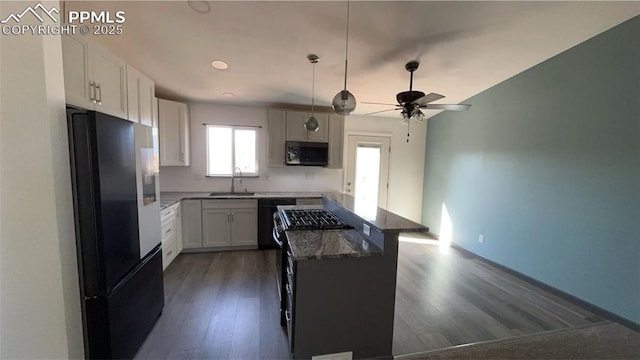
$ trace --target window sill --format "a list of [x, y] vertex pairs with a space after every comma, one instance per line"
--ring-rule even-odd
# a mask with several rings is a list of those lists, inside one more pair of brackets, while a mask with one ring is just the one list
[[[232, 175], [205, 175], [206, 178], [224, 178], [229, 179], [233, 177]], [[244, 175], [242, 176], [236, 176], [233, 178], [239, 179], [258, 178], [261, 176], [257, 175]]]

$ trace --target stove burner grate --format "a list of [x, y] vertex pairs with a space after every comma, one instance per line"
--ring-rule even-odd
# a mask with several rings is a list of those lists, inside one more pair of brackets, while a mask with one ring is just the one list
[[298, 210], [285, 210], [284, 213], [287, 229], [333, 229], [346, 228], [350, 227], [343, 222], [343, 221], [329, 211], [322, 209], [300, 209]]

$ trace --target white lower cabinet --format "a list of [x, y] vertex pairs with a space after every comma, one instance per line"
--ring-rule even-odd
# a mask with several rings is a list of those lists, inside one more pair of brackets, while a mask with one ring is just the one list
[[230, 246], [257, 246], [257, 207], [252, 208], [238, 209], [232, 209], [231, 214], [231, 231]]
[[202, 229], [202, 200], [182, 200], [181, 206], [182, 214], [182, 244], [184, 249], [202, 248], [203, 244]]
[[203, 237], [202, 246], [206, 248], [210, 247], [215, 248], [238, 247], [257, 247], [257, 201], [253, 199], [249, 200], [242, 199], [240, 200], [202, 200], [202, 221]]
[[203, 219], [203, 247], [213, 247], [230, 246], [230, 233], [231, 226], [230, 217], [230, 213], [228, 209], [224, 208], [225, 209], [203, 209], [202, 215]]

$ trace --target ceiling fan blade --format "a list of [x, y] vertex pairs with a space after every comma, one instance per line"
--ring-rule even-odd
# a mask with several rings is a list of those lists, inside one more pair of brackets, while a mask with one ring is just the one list
[[373, 112], [365, 114], [364, 114], [365, 116], [372, 115], [380, 113], [394, 110], [398, 110], [398, 108], [393, 108], [395, 109], [389, 109]]
[[465, 111], [467, 110], [472, 106], [468, 104], [427, 104], [425, 105], [421, 105], [420, 108], [423, 108], [437, 110], [448, 110], [461, 111]]
[[445, 97], [445, 96], [435, 93], [429, 93], [418, 99], [413, 102], [420, 105], [425, 105], [434, 101], [440, 100], [441, 99]]
[[360, 102], [360, 104], [368, 104], [379, 105], [394, 106], [398, 106], [398, 104], [381, 103], [373, 102]]

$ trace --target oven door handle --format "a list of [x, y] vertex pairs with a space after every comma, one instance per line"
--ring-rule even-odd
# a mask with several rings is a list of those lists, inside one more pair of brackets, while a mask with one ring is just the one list
[[280, 241], [277, 233], [278, 231], [276, 226], [275, 225], [272, 231], [272, 236], [275, 243], [276, 243], [281, 249], [283, 245], [281, 241]]

